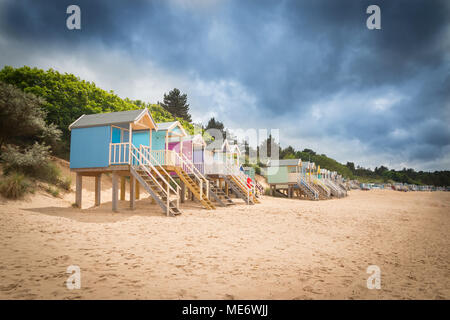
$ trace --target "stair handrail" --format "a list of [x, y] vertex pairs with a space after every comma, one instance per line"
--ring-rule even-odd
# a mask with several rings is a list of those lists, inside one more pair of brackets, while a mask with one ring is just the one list
[[[248, 188], [251, 189], [253, 195], [256, 195], [256, 189], [255, 184], [252, 179], [244, 172], [240, 170], [240, 168], [235, 165], [231, 165], [234, 167], [234, 171], [238, 173], [237, 175], [240, 179], [242, 184]], [[251, 180], [250, 187], [248, 187], [248, 178], [250, 178]], [[256, 178], [255, 181], [256, 183]]]
[[170, 181], [174, 183], [177, 189], [176, 193], [172, 186], [170, 186], [173, 192], [174, 191], [178, 196], [178, 191], [180, 190], [180, 186], [178, 184], [164, 168], [153, 156], [150, 151], [151, 151], [150, 147], [148, 146], [140, 145], [140, 149], [144, 151], [141, 153], [146, 161], [149, 162], [149, 166], [157, 172], [160, 177], [160, 178], [164, 179], [162, 175], [160, 173], [155, 167], [152, 163], [152, 161], [154, 161], [159, 169], [164, 172], [164, 173], [170, 180]]
[[331, 181], [330, 181], [326, 178], [324, 179], [323, 180], [324, 184], [328, 186], [330, 189], [336, 193], [337, 193], [338, 197], [342, 196], [341, 195], [341, 192], [333, 185]]
[[[172, 150], [167, 150], [170, 151], [175, 155], [175, 160], [179, 160], [178, 161], [182, 169], [184, 170], [184, 166], [189, 167], [189, 164], [186, 165], [186, 163], [180, 155], [176, 152]], [[192, 172], [194, 176], [199, 183], [200, 195], [200, 199], [203, 199], [203, 180], [199, 177], [196, 174], [192, 169]]]
[[[131, 152], [132, 156], [137, 162], [139, 166], [143, 168], [146, 173], [155, 181], [160, 188], [160, 189], [164, 191], [165, 190], [164, 188], [158, 181], [147, 167], [146, 165], [142, 163], [142, 162], [137, 156], [134, 152]], [[137, 148], [133, 146], [132, 149], [135, 149], [132, 151], [136, 151], [144, 160], [144, 158], [142, 154]], [[157, 172], [157, 170], [154, 171]], [[164, 180], [162, 177], [161, 178]]]
[[332, 180], [328, 179], [326, 179], [326, 180], [330, 186], [332, 186], [339, 195], [340, 197], [345, 196], [345, 195], [342, 189], [335, 184]]
[[206, 188], [206, 197], [209, 198], [209, 181], [198, 169], [194, 164], [185, 154], [181, 153], [181, 157], [183, 160], [185, 162], [191, 167], [193, 172], [194, 176], [197, 176], [204, 181]]
[[[170, 203], [169, 196], [167, 196], [168, 193], [169, 195], [169, 186], [167, 183], [167, 190], [163, 190], [165, 189], [159, 184], [155, 178], [147, 168], [145, 165], [140, 164], [138, 165], [131, 165], [130, 168], [130, 172], [132, 172], [136, 170], [132, 167], [138, 167], [145, 171], [147, 175], [152, 177], [153, 181], [155, 181], [157, 182], [160, 189], [160, 190], [166, 194], [166, 214], [168, 217], [170, 214]], [[131, 155], [131, 158], [136, 158], [137, 161], [137, 157], [133, 155]], [[177, 207], [178, 209], [178, 204]]]
[[312, 193], [313, 193], [314, 198], [317, 199], [319, 198], [319, 196], [316, 190], [311, 187], [307, 182], [305, 178], [300, 174], [299, 174], [297, 178], [297, 181], [299, 185], [303, 185], [304, 186]]
[[230, 175], [236, 177], [237, 183], [241, 184], [244, 188], [245, 191], [246, 189], [247, 197], [247, 204], [251, 203], [250, 202], [250, 192], [251, 188], [248, 188], [247, 184], [243, 182], [240, 175], [241, 172], [234, 164], [230, 163], [225, 163], [225, 171], [227, 175]]
[[257, 182], [255, 178], [255, 190], [259, 190], [258, 191], [260, 195], [264, 195], [264, 191], [265, 191], [263, 186], [259, 183], [258, 184], [258, 180]]
[[318, 185], [324, 189], [327, 194], [328, 198], [331, 194], [331, 192], [329, 188], [319, 179], [315, 177], [313, 181], [314, 181], [314, 183]]
[[[141, 168], [146, 172], [159, 187], [161, 191], [165, 194], [166, 198], [166, 214], [169, 215], [170, 213], [170, 190], [172, 189], [177, 196], [177, 208], [179, 208], [179, 201], [178, 203], [179, 196], [178, 192], [174, 190], [170, 184], [164, 178], [154, 166], [147, 160], [148, 164], [142, 164], [141, 157], [145, 160], [146, 159], [139, 149], [132, 145], [132, 150], [131, 154], [132, 158], [136, 159], [139, 166]], [[150, 166], [159, 176], [166, 184], [166, 189], [162, 186], [147, 167]], [[130, 165], [133, 166], [132, 160]], [[137, 153], [139, 156], [138, 158]]]
[[[253, 183], [253, 179], [252, 179], [245, 173], [238, 169], [239, 171], [238, 177], [240, 178], [242, 183], [250, 189], [251, 189], [253, 195], [256, 195], [255, 188], [255, 184]], [[250, 178], [251, 180], [250, 187], [248, 187], [248, 178]]]

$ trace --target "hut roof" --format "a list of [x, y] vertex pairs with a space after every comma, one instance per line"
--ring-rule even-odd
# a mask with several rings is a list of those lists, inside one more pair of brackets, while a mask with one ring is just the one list
[[[181, 138], [182, 141], [192, 141], [193, 145], [199, 145], [206, 146], [206, 143], [203, 138], [202, 135], [198, 134], [196, 135], [188, 135], [184, 137]], [[178, 142], [180, 138], [172, 138], [174, 137], [168, 139], [169, 142]]]
[[158, 131], [171, 131], [177, 127], [179, 127], [179, 128], [181, 132], [181, 136], [187, 136], [187, 134], [179, 121], [171, 121], [173, 122], [169, 122], [157, 123], [158, 129]]
[[272, 167], [289, 166], [300, 166], [301, 164], [301, 159], [285, 159], [281, 160], [269, 160], [267, 164]]
[[154, 128], [156, 128], [156, 125], [147, 108], [143, 109], [126, 111], [106, 113], [91, 114], [87, 115], [84, 114], [75, 121], [69, 126], [69, 129], [100, 126], [125, 124], [133, 122], [140, 120], [146, 113], [149, 117]]

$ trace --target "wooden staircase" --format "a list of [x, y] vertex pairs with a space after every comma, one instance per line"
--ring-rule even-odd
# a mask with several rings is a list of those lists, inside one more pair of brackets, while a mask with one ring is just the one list
[[[161, 166], [157, 165], [158, 169], [153, 165], [151, 159], [147, 158], [140, 150], [133, 146], [130, 153], [131, 159], [130, 172], [134, 177], [144, 188], [164, 211], [167, 216], [176, 216], [181, 214], [179, 207], [179, 186]], [[159, 171], [162, 170], [163, 174]], [[163, 176], [164, 173], [166, 177]]]
[[259, 197], [263, 195], [264, 195], [265, 191], [263, 186], [256, 181], [256, 178], [254, 182], [255, 184], [255, 190], [257, 191], [256, 196]]
[[[181, 211], [177, 207], [177, 199], [174, 199], [167, 201], [167, 192], [163, 189], [164, 181], [155, 179], [149, 175], [147, 169], [140, 166], [131, 166], [130, 169], [131, 174], [135, 177], [144, 188], [152, 197], [156, 202], [163, 210], [164, 212], [168, 212], [168, 216], [176, 216], [181, 214]], [[167, 208], [167, 203], [169, 204], [169, 208]]]
[[224, 179], [230, 187], [235, 194], [242, 199], [248, 204], [252, 204], [259, 203], [259, 202], [258, 198], [257, 200], [254, 194], [249, 194], [249, 190], [250, 191], [248, 187], [243, 185], [239, 179], [233, 175], [226, 175], [228, 176], [224, 176]]
[[329, 199], [331, 198], [331, 194], [330, 189], [326, 186], [319, 180], [317, 179], [318, 178], [314, 179], [314, 186], [317, 191], [319, 191], [319, 196], [322, 200], [325, 199]]
[[224, 207], [236, 204], [231, 200], [231, 199], [224, 191], [224, 190], [214, 184], [214, 180], [208, 179], [209, 181], [209, 185], [210, 189], [209, 190], [210, 198], [213, 198], [220, 206]]
[[343, 191], [344, 190], [342, 190], [330, 180], [326, 179], [324, 179], [323, 182], [330, 188], [331, 194], [335, 197], [340, 198], [344, 196], [345, 195]]
[[178, 176], [183, 182], [189, 190], [193, 193], [195, 198], [199, 200], [202, 205], [207, 209], [209, 210], [216, 209], [216, 208], [212, 202], [208, 198], [205, 192], [200, 192], [200, 187], [184, 170], [180, 167], [175, 167], [175, 169], [174, 169]]
[[307, 182], [304, 178], [299, 175], [297, 179], [297, 183], [299, 187], [303, 194], [307, 196], [309, 199], [314, 200], [319, 200], [319, 192]]

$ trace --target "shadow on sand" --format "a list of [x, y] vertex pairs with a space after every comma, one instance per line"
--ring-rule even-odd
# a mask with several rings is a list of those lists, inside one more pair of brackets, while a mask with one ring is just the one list
[[[74, 207], [56, 207], [56, 206], [32, 208], [23, 208], [22, 210], [53, 216], [66, 218], [81, 222], [92, 223], [107, 223], [123, 221], [132, 217], [138, 216], [147, 217], [156, 217], [167, 218], [161, 207], [156, 204], [151, 202], [151, 199], [136, 200], [136, 209], [132, 211], [129, 205], [129, 201], [119, 201], [118, 206], [118, 212], [113, 212], [111, 201], [103, 203], [99, 207], [94, 206], [89, 208], [81, 209]], [[183, 209], [193, 210], [202, 210], [202, 206], [196, 202], [188, 201], [183, 204], [180, 204], [180, 209], [183, 213]]]

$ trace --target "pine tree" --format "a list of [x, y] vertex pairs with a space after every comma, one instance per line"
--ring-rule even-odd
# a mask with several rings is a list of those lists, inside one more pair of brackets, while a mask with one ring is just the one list
[[175, 88], [168, 93], [169, 94], [164, 94], [164, 102], [159, 104], [169, 112], [175, 117], [179, 117], [191, 123], [191, 116], [189, 113], [189, 104], [187, 104], [187, 94], [181, 94], [179, 89]]
[[217, 120], [216, 121], [214, 117], [212, 117], [208, 122], [206, 127], [205, 130], [212, 129], [217, 129], [221, 131], [221, 132], [225, 132], [223, 123]]

